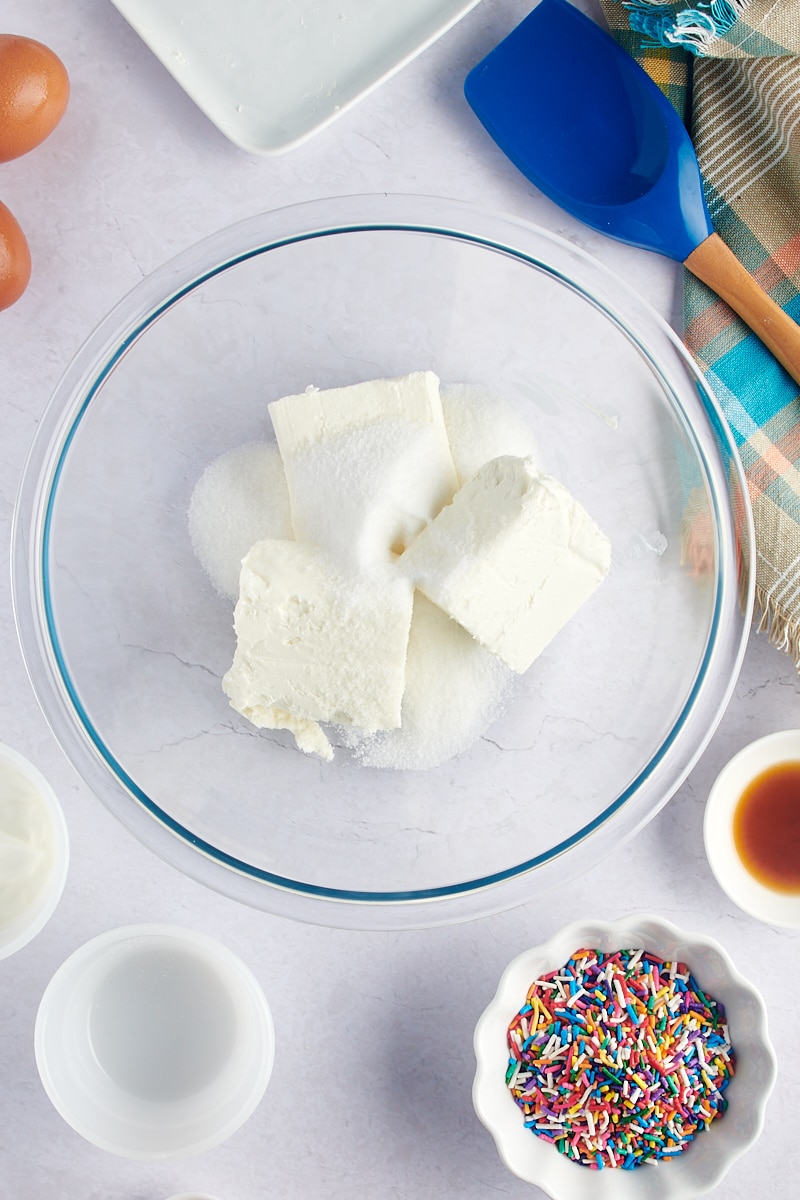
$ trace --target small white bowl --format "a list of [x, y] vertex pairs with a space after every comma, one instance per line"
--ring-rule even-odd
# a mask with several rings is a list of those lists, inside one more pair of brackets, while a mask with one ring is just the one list
[[[473, 1101], [476, 1113], [495, 1140], [500, 1157], [514, 1174], [544, 1190], [553, 1200], [691, 1200], [718, 1185], [736, 1159], [750, 1147], [762, 1131], [765, 1106], [776, 1079], [776, 1060], [767, 1032], [765, 1005], [757, 990], [738, 973], [723, 948], [710, 937], [688, 933], [653, 915], [637, 914], [612, 923], [596, 920], [578, 921], [563, 928], [545, 943], [522, 953], [504, 970], [495, 996], [477, 1023], [474, 1040], [477, 1068], [473, 1086]], [[523, 1005], [530, 985], [540, 976], [565, 964], [580, 947], [610, 952], [624, 948], [643, 948], [665, 960], [685, 962], [704, 991], [725, 1006], [737, 1068], [726, 1094], [729, 1109], [675, 1159], [627, 1171], [619, 1169], [592, 1170], [567, 1159], [557, 1149], [524, 1127], [523, 1117], [504, 1080], [509, 1058], [506, 1037], [508, 1026]]]
[[731, 759], [719, 774], [709, 794], [704, 816], [704, 839], [707, 858], [718, 883], [734, 903], [750, 915], [768, 924], [790, 928], [800, 928], [800, 894], [786, 894], [769, 888], [754, 877], [743, 864], [736, 848], [733, 832], [733, 818], [738, 801], [749, 784], [763, 772], [782, 763], [800, 762], [800, 730], [790, 729], [766, 736], [746, 746]]
[[192, 930], [166, 925], [138, 925], [112, 930], [83, 945], [66, 960], [52, 978], [40, 1003], [34, 1034], [36, 1062], [45, 1091], [61, 1116], [81, 1135], [101, 1149], [132, 1159], [160, 1159], [186, 1157], [212, 1148], [238, 1129], [260, 1103], [271, 1073], [274, 1055], [274, 1029], [268, 1004], [256, 979], [240, 959], [218, 941]]
[[[69, 861], [69, 838], [64, 815], [53, 789], [36, 767], [18, 752], [0, 742], [0, 834], [3, 828], [2, 813], [8, 795], [3, 793], [15, 776], [21, 777], [36, 805], [36, 810], [29, 815], [35, 821], [40, 844], [33, 849], [39, 857], [39, 880], [25, 883], [25, 893], [16, 897], [10, 915], [0, 912], [0, 959], [4, 959], [22, 948], [39, 933], [53, 914], [61, 899], [67, 876]], [[6, 877], [4, 886], [10, 887]]]
[[187, 1192], [170, 1197], [169, 1200], [216, 1200], [216, 1198], [207, 1193]]

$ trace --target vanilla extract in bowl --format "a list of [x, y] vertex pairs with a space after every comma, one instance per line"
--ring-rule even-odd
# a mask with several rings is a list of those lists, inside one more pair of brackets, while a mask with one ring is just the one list
[[800, 760], [778, 763], [757, 775], [743, 791], [734, 811], [733, 833], [736, 849], [745, 868], [764, 885], [779, 892], [800, 894]]
[[704, 820], [704, 842], [709, 864], [718, 883], [733, 901], [747, 913], [769, 924], [800, 929], [800, 729], [788, 729], [764, 736], [741, 749], [723, 768], [709, 793]]

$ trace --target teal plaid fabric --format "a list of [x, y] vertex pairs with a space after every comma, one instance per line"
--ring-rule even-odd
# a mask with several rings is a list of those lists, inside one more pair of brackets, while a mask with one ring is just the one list
[[[703, 176], [708, 206], [716, 230], [756, 280], [795, 320], [800, 321], [800, 0], [714, 0], [710, 3], [657, 3], [646, 0], [600, 0], [614, 37], [638, 60], [673, 103], [690, 129]], [[756, 599], [758, 624], [800, 664], [800, 389], [760, 342], [721, 300], [687, 271], [684, 277], [684, 339], [717, 396], [733, 432], [745, 470], [756, 529]]]

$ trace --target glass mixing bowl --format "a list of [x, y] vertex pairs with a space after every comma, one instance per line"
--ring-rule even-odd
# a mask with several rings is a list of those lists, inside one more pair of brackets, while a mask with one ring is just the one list
[[[715, 403], [674, 334], [637, 294], [575, 246], [529, 224], [454, 201], [382, 195], [323, 200], [261, 215], [211, 237], [152, 274], [112, 311], [68, 367], [40, 424], [25, 470], [15, 518], [13, 566], [14, 613], [33, 686], [54, 733], [85, 782], [144, 844], [189, 875], [235, 898], [277, 914], [335, 926], [394, 928], [449, 923], [509, 908], [577, 875], [642, 827], [670, 797], [706, 745], [727, 703], [740, 665], [750, 621], [752, 523], [739, 461]], [[342, 750], [330, 764], [297, 751], [289, 734], [255, 730], [230, 708], [219, 684], [233, 653], [232, 606], [214, 591], [191, 548], [186, 515], [194, 485], [208, 463], [230, 448], [272, 437], [266, 403], [282, 395], [421, 369], [501, 398], [530, 424], [542, 466], [575, 493], [612, 541], [612, 568], [603, 585], [521, 679], [504, 715], [468, 750], [434, 770], [410, 771], [361, 768]]]

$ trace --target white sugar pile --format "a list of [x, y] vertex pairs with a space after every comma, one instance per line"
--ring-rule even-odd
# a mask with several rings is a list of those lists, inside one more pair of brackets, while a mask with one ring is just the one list
[[223, 595], [235, 601], [238, 596], [241, 561], [255, 542], [266, 538], [289, 539], [293, 537], [288, 494], [280, 454], [275, 443], [250, 443], [231, 450], [210, 463], [196, 485], [190, 503], [188, 520], [190, 537], [194, 551], [216, 589]]
[[451, 500], [458, 484], [440, 426], [412, 425], [399, 420], [388, 420], [360, 429], [346, 430], [295, 453], [285, 466], [295, 537], [324, 547], [338, 562], [357, 568], [388, 561], [405, 549], [436, 512]]
[[[401, 728], [367, 735], [352, 727], [336, 729], [339, 743], [352, 751], [355, 761], [366, 767], [419, 771], [436, 767], [468, 748], [502, 713], [517, 677], [501, 660], [479, 645], [463, 628], [417, 592], [410, 632]], [[228, 452], [209, 465], [195, 487], [189, 510], [189, 530], [194, 551], [217, 591], [236, 600], [241, 560], [256, 541], [266, 538], [293, 539], [288, 493], [280, 454], [275, 443], [252, 443]], [[506, 454], [537, 457], [531, 433], [524, 421], [506, 405], [472, 385], [452, 385], [441, 390], [444, 421], [459, 482], [465, 481], [488, 460]]]
[[488, 461], [506, 455], [537, 459], [537, 454], [530, 429], [522, 417], [500, 400], [488, 395], [474, 384], [442, 385], [441, 395], [444, 423], [446, 428], [452, 456], [460, 484], [466, 482]]
[[501, 660], [476, 642], [460, 625], [420, 594], [416, 592], [406, 660], [406, 679], [402, 702], [400, 728], [366, 735], [350, 727], [337, 729], [341, 744], [353, 750], [357, 761], [367, 767], [419, 770], [436, 767], [468, 748], [502, 713], [517, 675]]

